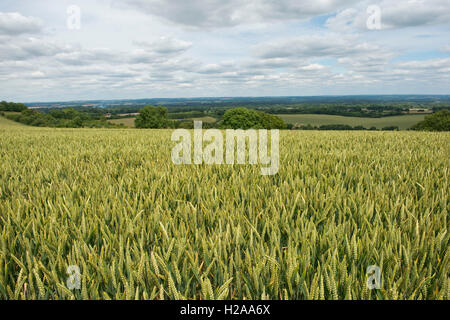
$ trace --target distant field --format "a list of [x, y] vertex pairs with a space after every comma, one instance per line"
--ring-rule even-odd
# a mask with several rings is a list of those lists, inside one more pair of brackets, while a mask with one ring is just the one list
[[316, 126], [334, 124], [341, 124], [355, 126], [360, 125], [369, 128], [373, 126], [379, 129], [389, 126], [397, 126], [402, 130], [407, 129], [424, 119], [425, 115], [412, 115], [396, 116], [380, 118], [370, 118], [350, 117], [330, 115], [308, 114], [283, 114], [278, 116], [282, 118], [285, 122], [293, 124], [309, 124]]
[[[134, 117], [132, 118], [127, 118], [119, 119], [107, 120], [111, 123], [118, 124], [123, 124], [127, 127], [133, 128], [135, 126], [134, 121], [136, 118]], [[207, 116], [205, 117], [198, 118], [184, 119], [173, 119], [176, 120], [182, 120], [186, 121], [189, 120], [202, 121], [206, 123], [212, 123], [216, 121], [216, 118]]]
[[206, 117], [196, 118], [186, 119], [189, 120], [198, 121], [202, 121], [206, 123], [212, 123], [216, 122], [217, 119], [213, 117], [207, 116]]
[[108, 122], [115, 124], [122, 124], [126, 126], [131, 128], [135, 126], [134, 122], [136, 118], [134, 116], [133, 118], [129, 118], [117, 119], [108, 120]]

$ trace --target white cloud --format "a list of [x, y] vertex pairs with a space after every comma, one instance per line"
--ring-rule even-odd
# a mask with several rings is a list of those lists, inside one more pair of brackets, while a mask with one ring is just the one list
[[446, 53], [450, 53], [450, 45], [446, 45], [446, 46], [441, 47], [441, 51]]
[[198, 71], [198, 73], [205, 74], [223, 74], [229, 71], [230, 70], [230, 66], [225, 65], [221, 64], [206, 64], [208, 65], [201, 66]]
[[15, 12], [8, 13], [6, 12], [0, 12], [0, 35], [9, 35], [14, 36], [22, 34], [40, 33], [43, 25], [40, 19], [32, 17], [26, 17], [19, 13]]
[[0, 38], [0, 45], [2, 49], [0, 51], [0, 60], [9, 60], [14, 61], [27, 60], [46, 56], [48, 57], [52, 57], [60, 53], [72, 51], [72, 47], [68, 45], [60, 44], [56, 42], [31, 37], [27, 38], [5, 37], [7, 38]]
[[281, 40], [270, 43], [257, 46], [254, 50], [256, 56], [265, 59], [272, 59], [292, 57], [301, 58], [334, 57], [346, 57], [357, 54], [363, 54], [374, 53], [381, 50], [377, 45], [366, 42], [361, 42], [357, 37], [351, 36], [342, 36], [338, 34], [328, 33], [330, 34], [319, 34], [303, 36]]
[[[38, 5], [30, 0], [15, 2], [0, 2], [0, 12], [22, 12], [18, 14], [3, 14], [4, 20], [0, 20], [0, 95], [5, 99], [20, 101], [83, 99], [197, 96], [345, 94], [376, 93], [418, 93], [439, 92], [448, 93], [450, 68], [449, 63], [447, 8], [442, 7], [443, 1], [430, 0], [427, 9], [422, 1], [395, 1], [293, 1], [235, 0], [151, 1], [127, 0], [127, 10], [122, 4], [110, 6], [107, 0], [90, 1], [78, 0], [82, 13], [82, 27], [80, 31], [67, 30], [64, 4], [60, 2], [50, 9], [51, 0], [41, 0], [47, 5]], [[366, 9], [369, 4], [379, 4], [382, 9], [382, 21], [385, 29], [379, 32], [367, 32], [366, 23], [367, 16]], [[322, 15], [332, 15], [324, 26]], [[396, 18], [404, 11], [410, 17]]]
[[319, 71], [325, 69], [326, 67], [322, 65], [318, 64], [310, 64], [306, 66], [300, 68], [301, 70], [310, 71]]
[[381, 1], [362, 1], [354, 7], [341, 10], [334, 16], [329, 18], [326, 23], [327, 27], [333, 30], [342, 32], [349, 31], [360, 30], [370, 31], [367, 27], [367, 21], [370, 15], [367, 11], [368, 5], [377, 5], [380, 9], [381, 25], [381, 29], [390, 29], [447, 24], [450, 19], [450, 5], [448, 0], [396, 0], [398, 1], [386, 0]]
[[159, 16], [173, 23], [190, 27], [199, 28], [207, 28], [228, 27], [243, 24], [304, 19], [333, 12], [338, 9], [351, 5], [357, 2], [356, 0], [318, 0], [314, 1], [280, 0], [275, 1], [269, 0], [194, 0], [190, 1], [180, 0], [169, 0], [165, 1], [157, 0], [125, 0], [124, 2], [130, 7], [154, 16]]
[[134, 44], [140, 47], [146, 48], [151, 50], [159, 54], [176, 54], [184, 52], [188, 50], [192, 46], [192, 42], [184, 41], [169, 37], [162, 37], [156, 41], [151, 42], [151, 43], [139, 41], [134, 41]]
[[381, 3], [383, 24], [386, 28], [405, 27], [429, 25], [440, 24], [448, 22], [450, 19], [450, 6], [448, 0], [402, 0], [393, 2], [389, 1], [384, 1]]
[[401, 69], [407, 70], [411, 72], [423, 71], [424, 70], [430, 73], [442, 72], [440, 73], [450, 72], [450, 58], [444, 58], [440, 59], [432, 59], [420, 61], [411, 61], [399, 63], [397, 67]]
[[56, 54], [55, 57], [56, 61], [68, 65], [75, 65], [73, 66], [81, 65], [85, 65], [103, 63], [115, 63], [120, 62], [121, 58], [109, 49], [105, 48], [95, 48], [87, 50], [85, 49], [77, 48], [77, 49]]

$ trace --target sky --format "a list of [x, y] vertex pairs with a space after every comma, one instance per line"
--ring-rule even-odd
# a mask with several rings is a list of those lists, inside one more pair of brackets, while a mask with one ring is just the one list
[[366, 1], [344, 0], [143, 0], [0, 0], [0, 100], [22, 102], [43, 101], [65, 101], [99, 99], [124, 99], [194, 97], [349, 95], [368, 94], [450, 94], [450, 0], [376, 0]]

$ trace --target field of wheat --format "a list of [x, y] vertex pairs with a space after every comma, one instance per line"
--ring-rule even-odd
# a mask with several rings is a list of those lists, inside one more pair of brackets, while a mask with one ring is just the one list
[[[276, 176], [262, 176], [257, 165], [173, 165], [171, 156], [171, 130], [53, 129], [16, 126], [2, 120], [0, 126], [0, 299], [449, 299], [450, 284], [449, 277], [449, 133], [391, 132], [280, 132], [280, 170]], [[369, 290], [366, 285], [366, 268], [372, 264], [381, 268], [381, 289]], [[81, 288], [72, 290], [67, 287], [67, 267], [74, 265], [80, 268]]]

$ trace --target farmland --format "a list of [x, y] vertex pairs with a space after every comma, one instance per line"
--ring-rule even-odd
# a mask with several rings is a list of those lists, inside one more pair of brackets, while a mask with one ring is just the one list
[[25, 126], [19, 123], [9, 120], [4, 117], [0, 116], [0, 129], [8, 129], [12, 127], [25, 127]]
[[377, 118], [350, 117], [334, 115], [304, 114], [281, 114], [280, 117], [287, 123], [296, 124], [300, 124], [316, 126], [336, 124], [341, 124], [353, 126], [361, 125], [367, 128], [374, 126], [378, 129], [382, 129], [383, 127], [398, 126], [400, 130], [405, 130], [411, 127], [425, 118], [425, 115], [406, 115]]
[[130, 117], [132, 118], [126, 118], [116, 119], [108, 120], [108, 122], [115, 124], [122, 124], [127, 127], [131, 128], [135, 126], [135, 124], [134, 122], [136, 118], [134, 117]]
[[[174, 165], [170, 159], [172, 130], [101, 129], [63, 129], [27, 127], [0, 118], [0, 299], [377, 299], [449, 299], [449, 158], [449, 133], [282, 131], [280, 142], [280, 170], [276, 176], [261, 176], [257, 165]], [[365, 268], [376, 264], [382, 271], [382, 286], [380, 290], [367, 290]], [[66, 285], [66, 268], [71, 265], [79, 266], [81, 273], [81, 289], [70, 291]]]
[[[404, 130], [408, 129], [425, 118], [425, 115], [407, 115], [375, 118], [352, 117], [332, 115], [306, 114], [279, 114], [278, 116], [283, 119], [286, 123], [293, 124], [300, 124], [316, 126], [337, 124], [341, 124], [353, 126], [361, 125], [367, 128], [374, 127], [381, 130], [383, 127], [398, 126], [400, 130]], [[134, 123], [135, 117], [131, 118], [127, 118], [108, 120], [110, 122], [116, 124], [122, 124], [130, 128], [134, 127]], [[200, 118], [184, 119], [187, 120], [200, 120], [204, 122], [215, 122], [217, 119], [213, 117], [204, 117]]]
[[[134, 117], [130, 117], [132, 118], [126, 118], [107, 120], [110, 122], [114, 124], [122, 124], [127, 127], [131, 128], [135, 127], [135, 123], [134, 122], [136, 118]], [[182, 119], [173, 119], [176, 120], [182, 120], [189, 121], [187, 120], [196, 121], [202, 121], [205, 123], [212, 123], [216, 121], [217, 121], [217, 119], [213, 117], [207, 116], [205, 117], [198, 118]]]

